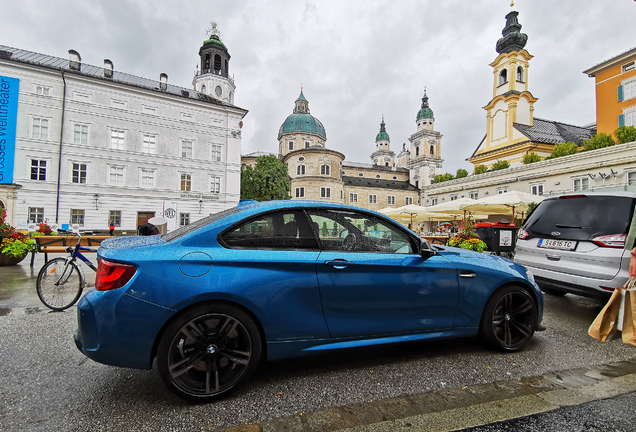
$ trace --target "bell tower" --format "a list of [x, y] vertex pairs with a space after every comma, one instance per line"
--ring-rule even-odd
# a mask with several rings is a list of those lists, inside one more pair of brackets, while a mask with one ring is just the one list
[[370, 156], [374, 165], [389, 167], [393, 167], [395, 164], [395, 153], [390, 150], [390, 137], [386, 131], [386, 127], [383, 115], [380, 127], [380, 131], [376, 137], [376, 149]]
[[408, 168], [410, 172], [410, 183], [421, 189], [425, 186], [432, 184], [435, 175], [441, 174], [441, 170], [443, 161], [441, 157], [441, 141], [442, 135], [438, 132], [434, 130], [434, 114], [429, 105], [429, 100], [425, 88], [422, 100], [421, 108], [416, 115], [416, 132], [409, 138], [410, 146]]
[[213, 21], [207, 32], [209, 38], [204, 42], [199, 51], [200, 63], [193, 80], [195, 90], [227, 103], [234, 104], [235, 81], [229, 76], [229, 67], [230, 55], [228, 50], [222, 41], [222, 36], [216, 25]]

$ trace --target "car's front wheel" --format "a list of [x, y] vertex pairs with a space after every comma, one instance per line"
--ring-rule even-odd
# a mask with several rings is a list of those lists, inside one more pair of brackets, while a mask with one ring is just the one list
[[520, 349], [526, 345], [532, 337], [537, 327], [538, 315], [536, 303], [531, 294], [523, 288], [518, 286], [506, 286], [496, 291], [488, 301], [484, 310], [481, 323], [481, 334], [490, 345], [499, 350], [507, 352], [512, 352]]
[[197, 306], [184, 312], [168, 325], [160, 341], [157, 353], [157, 364], [160, 376], [169, 390], [186, 399], [204, 402], [224, 396], [245, 382], [258, 366], [262, 351], [262, 344], [259, 329], [253, 320], [244, 312], [237, 308], [223, 304], [207, 304]]

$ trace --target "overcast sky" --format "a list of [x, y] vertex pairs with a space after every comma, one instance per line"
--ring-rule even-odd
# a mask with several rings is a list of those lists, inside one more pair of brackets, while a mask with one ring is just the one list
[[[209, 0], [0, 0], [3, 19], [0, 44], [65, 58], [70, 48], [80, 52], [83, 62], [101, 66], [105, 57], [113, 61], [116, 70], [158, 80], [161, 72], [169, 74], [169, 83], [190, 88], [201, 45], [211, 21], [216, 21], [231, 55], [230, 70], [237, 84], [235, 104], [250, 111], [244, 120], [242, 154], [258, 150], [278, 153], [277, 130], [292, 110], [302, 84], [312, 114], [324, 124], [327, 135], [327, 147], [344, 153], [348, 161], [369, 163], [383, 114], [393, 150], [397, 153], [416, 130], [415, 118], [426, 86], [430, 104], [435, 116], [435, 129], [442, 134], [443, 172], [455, 173], [458, 168], [473, 169], [467, 161], [487, 131], [484, 106], [491, 100], [493, 79], [490, 64], [496, 57], [495, 45], [505, 24], [505, 16], [511, 9], [509, 0], [416, 0], [380, 1], [323, 0], [309, 1]], [[595, 122], [594, 80], [581, 72], [636, 46], [636, 1], [630, 0], [519, 0], [515, 2], [523, 32], [529, 36], [525, 49], [533, 56], [529, 70], [529, 90], [536, 98], [534, 116], [581, 126]]]

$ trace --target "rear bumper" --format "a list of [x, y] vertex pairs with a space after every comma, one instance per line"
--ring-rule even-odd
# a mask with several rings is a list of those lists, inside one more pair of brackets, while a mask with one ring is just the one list
[[608, 299], [612, 292], [598, 288], [597, 289], [584, 286], [541, 277], [535, 275], [535, 280], [539, 287], [561, 292], [570, 293], [586, 297], [604, 300]]

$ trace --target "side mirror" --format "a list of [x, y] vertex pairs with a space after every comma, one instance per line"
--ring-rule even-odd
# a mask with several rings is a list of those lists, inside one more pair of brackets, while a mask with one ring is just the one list
[[422, 238], [421, 240], [420, 247], [420, 255], [424, 258], [426, 259], [437, 254], [430, 244], [426, 239]]

